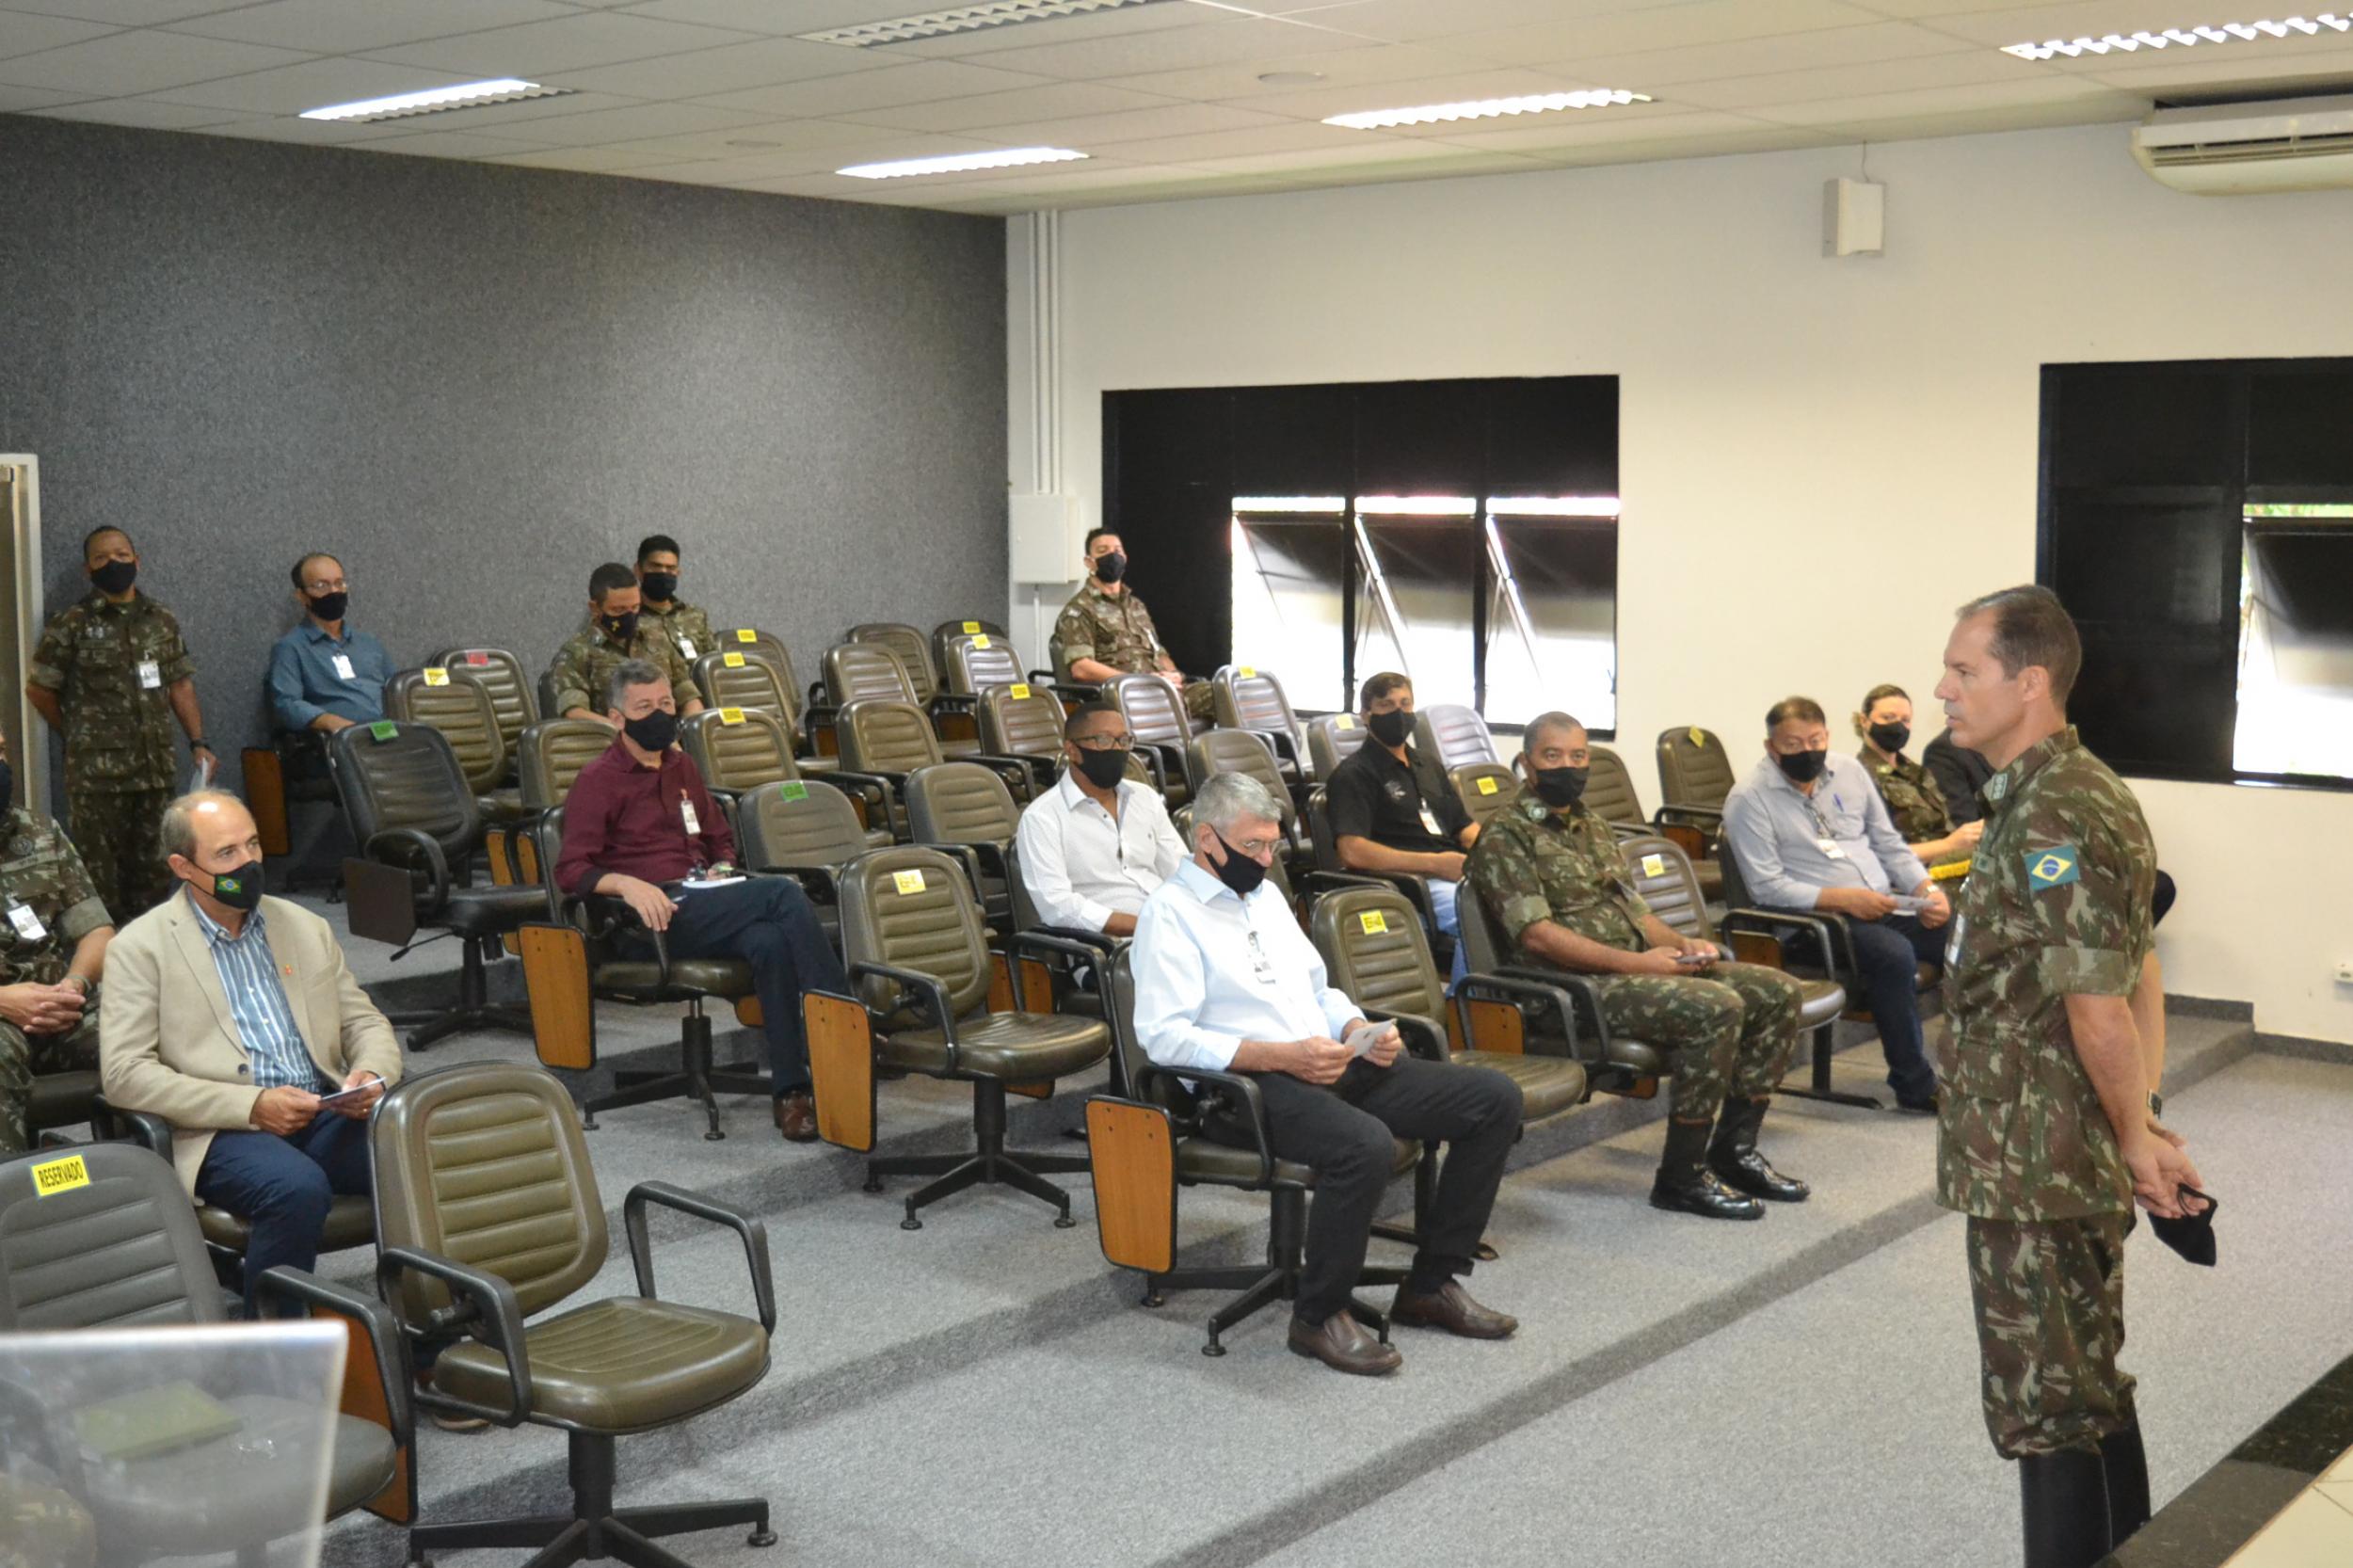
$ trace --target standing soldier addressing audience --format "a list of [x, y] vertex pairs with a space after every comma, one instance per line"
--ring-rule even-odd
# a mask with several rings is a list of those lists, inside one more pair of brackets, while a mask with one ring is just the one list
[[584, 626], [562, 646], [552, 666], [555, 713], [567, 718], [592, 719], [618, 728], [602, 705], [614, 674], [627, 662], [637, 661], [653, 665], [670, 684], [679, 716], [700, 712], [703, 705], [689, 668], [669, 638], [641, 622], [641, 590], [636, 573], [629, 567], [608, 562], [595, 569], [589, 582], [589, 616]]
[[1980, 751], [1996, 770], [1980, 790], [1987, 824], [1961, 898], [1947, 949], [1939, 1166], [1939, 1201], [1966, 1215], [1967, 1259], [1979, 1344], [1983, 1413], [1997, 1453], [2019, 1462], [2026, 1568], [2082, 1568], [2102, 1559], [2149, 1517], [2148, 1479], [2131, 1378], [2116, 1365], [2123, 1339], [2122, 1267], [2135, 1200], [2163, 1221], [2185, 1220], [2211, 1208], [2180, 1140], [2158, 1122], [2164, 1046], [2162, 982], [2153, 939], [2153, 844], [2130, 790], [2080, 743], [2063, 710], [2082, 660], [2075, 626], [2049, 589], [2028, 586], [1997, 592], [1961, 607], [1938, 688], [1955, 744]]
[[189, 738], [192, 757], [210, 776], [218, 761], [204, 739], [191, 660], [172, 612], [135, 588], [139, 558], [130, 537], [119, 528], [102, 527], [86, 536], [83, 552], [93, 591], [49, 620], [34, 656], [26, 695], [47, 722], [64, 735], [68, 813], [72, 836], [94, 884], [120, 925], [163, 901], [173, 879], [165, 865], [158, 829], [164, 808], [174, 795], [174, 747], [168, 717], [175, 717]]
[[1724, 962], [1713, 945], [1676, 933], [1649, 911], [1609, 824], [1580, 802], [1591, 770], [1589, 734], [1571, 715], [1553, 711], [1529, 723], [1516, 761], [1527, 793], [1493, 819], [1470, 852], [1465, 875], [1508, 940], [1537, 963], [1593, 976], [1609, 1027], [1673, 1055], [1673, 1093], [1665, 1149], [1650, 1197], [1653, 1207], [1719, 1219], [1761, 1219], [1760, 1199], [1799, 1203], [1809, 1195], [1808, 1184], [1779, 1173], [1755, 1149], [1772, 1091], [1795, 1048], [1802, 992], [1787, 976], [1762, 967]]
[[0, 904], [7, 916], [0, 927], [0, 1159], [32, 1148], [29, 1109], [35, 1075], [99, 1067], [98, 1013], [93, 1003], [113, 926], [75, 849], [54, 822], [8, 805], [14, 781], [4, 741], [0, 739]]
[[1128, 673], [1158, 673], [1178, 686], [1189, 716], [1198, 724], [1209, 721], [1213, 696], [1207, 684], [1189, 682], [1162, 646], [1148, 610], [1125, 581], [1128, 561], [1117, 533], [1097, 527], [1086, 536], [1083, 556], [1089, 578], [1058, 616], [1052, 638], [1052, 657], [1059, 675], [1066, 680], [1102, 685]]
[[667, 639], [690, 670], [696, 657], [717, 650], [717, 638], [705, 610], [678, 598], [680, 552], [676, 539], [657, 533], [642, 539], [637, 548], [635, 571], [641, 593], [640, 622]]

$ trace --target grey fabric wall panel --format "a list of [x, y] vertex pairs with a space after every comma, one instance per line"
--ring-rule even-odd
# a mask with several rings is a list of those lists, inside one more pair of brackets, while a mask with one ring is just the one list
[[781, 632], [810, 679], [821, 649], [855, 622], [1005, 613], [1003, 226], [995, 220], [602, 177], [0, 117], [0, 448], [41, 457], [47, 600], [52, 610], [86, 590], [77, 542], [100, 523], [130, 528], [143, 552], [142, 584], [181, 616], [197, 663], [208, 729], [227, 760], [265, 734], [260, 689], [268, 646], [296, 620], [286, 570], [309, 548], [339, 553], [354, 582], [352, 618], [407, 664], [445, 644], [477, 639], [516, 648], [536, 672], [581, 619], [589, 570], [657, 530], [683, 542], [684, 594], [726, 624], [747, 620]]

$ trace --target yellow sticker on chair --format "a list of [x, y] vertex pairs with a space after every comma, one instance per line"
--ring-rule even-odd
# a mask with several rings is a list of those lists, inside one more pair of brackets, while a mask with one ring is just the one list
[[1666, 866], [1662, 854], [1651, 853], [1642, 856], [1641, 863], [1642, 872], [1645, 876], [1656, 877], [1665, 875]]
[[438, 687], [446, 686], [449, 682], [449, 676], [446, 667], [424, 667], [422, 672], [424, 682], [427, 687]]
[[981, 633], [983, 624], [975, 620], [967, 620], [961, 623], [961, 628], [964, 634], [974, 635]]
[[925, 890], [926, 884], [924, 872], [919, 869], [900, 871], [892, 874], [896, 892], [902, 895], [908, 895]]
[[756, 644], [759, 639], [757, 630], [746, 628], [736, 629], [734, 635], [739, 644]]
[[745, 666], [745, 656], [741, 653], [729, 651], [723, 655], [723, 663], [726, 667], [738, 668]]
[[1696, 747], [1704, 745], [1705, 742], [1705, 732], [1700, 727], [1692, 726], [1687, 732], [1689, 743]]
[[44, 1197], [88, 1186], [90, 1179], [84, 1158], [80, 1154], [31, 1165], [30, 1170], [37, 1195]]
[[737, 726], [744, 723], [744, 710], [740, 707], [722, 707], [718, 712], [721, 723], [726, 726]]
[[1027, 700], [1032, 695], [1032, 690], [1029, 684], [1024, 682], [1016, 682], [1010, 686], [1011, 696], [1016, 700]]
[[972, 635], [971, 646], [977, 649], [988, 649], [992, 645], [989, 636], [984, 633]]
[[1384, 935], [1389, 933], [1384, 911], [1364, 911], [1360, 916], [1360, 922], [1363, 933], [1367, 935]]
[[1254, 666], [1240, 666], [1236, 673], [1238, 678], [1246, 680], [1255, 678], [1257, 673]]
[[1350, 714], [1342, 714], [1336, 717], [1335, 728], [1341, 730], [1353, 730], [1357, 727], [1354, 716]]
[[1493, 795], [1497, 793], [1499, 787], [1497, 779], [1492, 776], [1482, 776], [1477, 781], [1477, 791], [1482, 795]]

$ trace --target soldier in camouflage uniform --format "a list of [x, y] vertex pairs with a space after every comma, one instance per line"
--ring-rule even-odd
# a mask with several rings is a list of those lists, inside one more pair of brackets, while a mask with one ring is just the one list
[[0, 1158], [26, 1152], [33, 1146], [28, 1112], [35, 1076], [99, 1065], [96, 989], [112, 924], [77, 853], [54, 822], [6, 805], [14, 779], [0, 742]]
[[1941, 787], [1925, 767], [1902, 755], [1911, 734], [1913, 707], [1906, 692], [1893, 684], [1881, 684], [1867, 694], [1852, 722], [1865, 744], [1857, 755], [1881, 794], [1896, 830], [1926, 866], [1966, 862], [1983, 829], [1976, 821], [1955, 828]]
[[584, 627], [562, 646], [550, 670], [556, 715], [604, 721], [610, 678], [624, 661], [640, 660], [662, 671], [670, 681], [680, 717], [701, 712], [703, 705], [690, 669], [670, 639], [641, 623], [641, 591], [636, 574], [628, 567], [609, 562], [596, 568], [589, 583], [589, 616]]
[[2204, 1207], [2181, 1189], [2200, 1182], [2178, 1140], [2155, 1120], [2163, 1059], [2162, 983], [2154, 958], [2150, 906], [2155, 857], [2148, 827], [2127, 786], [2082, 746], [2063, 710], [2082, 656], [2073, 623], [2046, 588], [2017, 588], [1963, 606], [1939, 688], [1957, 743], [1983, 752], [1999, 769], [1979, 791], [1989, 822], [1960, 898], [1947, 950], [1939, 1161], [1939, 1201], [1967, 1216], [1967, 1256], [1979, 1342], [1983, 1413], [1997, 1453], [2020, 1462], [2027, 1568], [2078, 1568], [2101, 1559], [2149, 1516], [2148, 1482], [2131, 1379], [2116, 1364], [2124, 1339], [2121, 1270], [2135, 1201], [2169, 1219]]
[[1756, 1150], [1756, 1139], [1771, 1093], [1795, 1048], [1802, 991], [1793, 980], [1770, 968], [1723, 961], [1712, 945], [1679, 935], [1648, 910], [1609, 824], [1580, 803], [1590, 770], [1589, 739], [1582, 726], [1565, 713], [1548, 712], [1529, 722], [1516, 767], [1523, 776], [1524, 795], [1492, 819], [1470, 851], [1465, 876], [1518, 957], [1585, 975], [1609, 1029], [1673, 1055], [1674, 1083], [1665, 1154], [1650, 1196], [1654, 1207], [1725, 1219], [1760, 1219], [1760, 1198], [1795, 1203], [1808, 1196], [1807, 1185], [1775, 1171]]
[[1097, 528], [1087, 535], [1085, 560], [1089, 578], [1060, 613], [1052, 636], [1051, 658], [1058, 676], [1064, 680], [1102, 685], [1127, 673], [1160, 673], [1176, 683], [1189, 716], [1198, 726], [1212, 718], [1212, 693], [1208, 683], [1189, 680], [1179, 672], [1161, 643], [1149, 612], [1125, 581], [1127, 558], [1116, 532]]
[[68, 820], [88, 872], [119, 926], [163, 901], [171, 887], [159, 837], [162, 812], [177, 790], [171, 721], [175, 716], [189, 737], [193, 760], [216, 769], [218, 763], [203, 739], [191, 660], [172, 612], [134, 587], [138, 561], [133, 542], [120, 529], [101, 528], [85, 540], [85, 562], [94, 591], [49, 620], [34, 656], [26, 695], [64, 739]]
[[691, 671], [695, 659], [718, 650], [718, 638], [705, 611], [678, 598], [680, 552], [676, 539], [664, 535], [650, 535], [639, 543], [635, 569], [641, 591], [640, 624], [666, 638]]

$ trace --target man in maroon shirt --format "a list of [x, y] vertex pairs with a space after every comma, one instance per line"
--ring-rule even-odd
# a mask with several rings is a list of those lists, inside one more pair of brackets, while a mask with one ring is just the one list
[[680, 883], [733, 863], [732, 833], [707, 791], [695, 763], [676, 747], [676, 701], [669, 678], [649, 664], [632, 659], [616, 668], [606, 696], [608, 717], [620, 731], [610, 748], [580, 772], [567, 798], [557, 883], [569, 895], [601, 894], [625, 901], [648, 932], [662, 932], [671, 958], [720, 958], [745, 961], [752, 969], [770, 1044], [776, 1126], [790, 1142], [812, 1142], [816, 1129], [801, 1011], [801, 996], [810, 988], [847, 993], [847, 978], [799, 884], [787, 877], [752, 877], [723, 888], [685, 888]]

